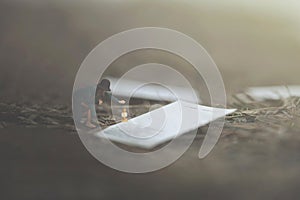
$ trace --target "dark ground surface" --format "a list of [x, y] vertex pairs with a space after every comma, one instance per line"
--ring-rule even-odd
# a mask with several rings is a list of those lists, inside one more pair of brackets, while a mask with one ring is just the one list
[[[197, 156], [207, 127], [199, 129], [196, 139], [191, 147], [181, 158], [171, 165], [161, 170], [146, 174], [128, 174], [116, 171], [102, 164], [90, 155], [81, 142], [78, 135], [73, 129], [69, 109], [65, 106], [47, 107], [39, 108], [39, 105], [6, 105], [6, 110], [1, 108], [1, 115], [2, 123], [6, 119], [5, 127], [1, 129], [0, 139], [1, 165], [1, 194], [4, 199], [225, 199], [277, 199], [297, 199], [299, 194], [298, 187], [300, 183], [300, 136], [297, 127], [289, 122], [299, 120], [299, 98], [291, 98], [287, 100], [270, 103], [242, 104], [249, 109], [239, 109], [235, 114], [228, 116], [222, 136], [215, 148], [205, 159], [200, 160]], [[281, 120], [281, 125], [274, 119]], [[14, 118], [14, 114], [18, 116]]]
[[299, 166], [300, 162], [299, 141], [292, 140], [276, 139], [266, 143], [260, 143], [248, 141], [230, 142], [223, 138], [211, 154], [203, 160], [198, 159], [197, 155], [202, 139], [198, 138], [187, 153], [175, 163], [164, 169], [148, 174], [137, 175], [122, 173], [106, 167], [91, 156], [84, 147], [77, 135], [58, 130], [43, 128], [26, 129], [22, 128], [1, 129], [1, 195], [3, 199], [225, 199], [273, 199], [297, 199], [299, 190], [300, 178]]

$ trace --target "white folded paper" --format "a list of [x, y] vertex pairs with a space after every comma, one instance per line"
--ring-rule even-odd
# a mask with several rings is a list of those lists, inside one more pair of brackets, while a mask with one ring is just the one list
[[215, 108], [179, 101], [175, 102], [129, 120], [128, 122], [123, 122], [109, 127], [101, 131], [96, 133], [96, 136], [105, 137], [113, 141], [133, 146], [149, 149], [161, 144], [181, 135], [189, 132], [207, 124], [217, 119], [235, 111], [235, 109], [225, 109]]
[[295, 96], [300, 97], [300, 86], [292, 85], [288, 86], [281, 86], [261, 87], [252, 87], [247, 89], [246, 92], [246, 93], [254, 99], [258, 101], [269, 100], [267, 99], [273, 100], [277, 100], [287, 98], [293, 96]]
[[[198, 98], [198, 103], [202, 103], [201, 102], [198, 92], [192, 88], [175, 86], [171, 85], [167, 85], [167, 87], [163, 87], [162, 85], [151, 83], [153, 84], [147, 84], [143, 82], [134, 80], [124, 79], [119, 79], [112, 77], [105, 77], [110, 80], [111, 84], [112, 93], [117, 96], [128, 97], [133, 98], [137, 98], [150, 100], [165, 101], [173, 102], [179, 100], [190, 102], [196, 102], [195, 96]], [[135, 90], [137, 88], [141, 86], [143, 86], [143, 89], [139, 89]], [[131, 91], [135, 91], [132, 95]], [[175, 96], [178, 95], [179, 99]], [[118, 82], [118, 88], [116, 86]]]

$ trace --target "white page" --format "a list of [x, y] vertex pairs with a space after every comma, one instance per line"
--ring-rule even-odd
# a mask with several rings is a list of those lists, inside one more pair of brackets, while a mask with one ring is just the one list
[[95, 134], [100, 137], [106, 137], [111, 140], [128, 145], [149, 149], [168, 141], [176, 137], [205, 125], [217, 119], [235, 111], [235, 109], [223, 109], [208, 107], [190, 103], [179, 101], [169, 104], [158, 109], [129, 120], [128, 122], [123, 122], [109, 127]]
[[267, 100], [269, 99], [274, 100], [278, 100], [283, 98], [287, 98], [291, 96], [295, 96], [300, 97], [300, 86], [292, 85], [288, 86], [281, 86], [261, 87], [252, 87], [247, 89], [246, 92], [246, 93], [254, 99], [258, 101]]
[[[198, 103], [202, 103], [201, 102], [199, 95], [196, 90], [195, 90], [191, 88], [169, 85], [166, 87], [156, 84], [146, 84], [146, 85], [142, 82], [134, 80], [123, 79], [119, 79], [111, 77], [105, 77], [110, 80], [111, 84], [112, 93], [115, 95], [124, 97], [128, 97], [128, 95], [132, 95], [131, 97], [152, 100], [163, 101], [167, 101], [172, 102], [177, 101], [177, 97], [173, 93], [178, 94], [181, 99], [179, 99], [185, 101], [190, 102], [196, 102], [196, 98], [195, 98], [194, 94], [196, 95], [198, 99]], [[129, 93], [132, 91], [139, 86], [142, 86], [143, 84], [143, 89], [135, 90], [136, 91], [132, 94]], [[118, 87], [116, 89], [117, 82], [119, 81]], [[168, 87], [169, 89], [166, 88]]]

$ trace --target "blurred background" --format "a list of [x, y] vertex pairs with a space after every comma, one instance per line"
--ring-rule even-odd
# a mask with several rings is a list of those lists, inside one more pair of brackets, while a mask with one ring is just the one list
[[[192, 37], [206, 49], [212, 57], [221, 71], [228, 95], [239, 91], [249, 86], [293, 84], [300, 84], [298, 76], [300, 71], [300, 3], [295, 0], [282, 1], [278, 0], [267, 1], [251, 0], [242, 1], [230, 0], [217, 2], [208, 0], [172, 1], [137, 1], [129, 0], [125, 1], [117, 0], [104, 1], [98, 0], [1, 0], [0, 5], [0, 64], [1, 68], [0, 79], [0, 98], [5, 100], [56, 103], [70, 102], [74, 79], [81, 63], [90, 51], [99, 43], [112, 35], [132, 28], [149, 26], [162, 27], [178, 30]], [[121, 69], [131, 67], [138, 64], [155, 61], [184, 69], [186, 63], [173, 56], [150, 51], [132, 53], [118, 60], [112, 64]]]
[[[295, 0], [228, 0], [224, 1], [194, 0], [147, 1], [119, 0], [0, 0], [0, 101], [27, 103], [49, 104], [49, 108], [58, 108], [51, 105], [59, 103], [71, 105], [71, 95], [76, 74], [83, 60], [95, 46], [112, 35], [133, 28], [150, 26], [170, 28], [181, 32], [193, 38], [207, 50], [221, 71], [228, 96], [251, 86], [259, 86], [299, 84], [300, 62], [300, 2]], [[164, 169], [149, 174], [137, 175], [121, 173], [105, 166], [92, 157], [84, 147], [77, 135], [63, 129], [39, 128], [25, 128], [21, 126], [0, 129], [0, 154], [1, 158], [0, 173], [0, 196], [6, 199], [195, 199], [299, 199], [300, 170], [299, 133], [276, 134], [256, 133], [239, 128], [232, 130], [229, 136], [223, 136], [210, 155], [202, 161], [197, 156], [205, 132], [201, 130], [192, 146], [178, 161]], [[156, 62], [169, 65], [192, 77], [193, 72], [185, 61], [173, 55], [153, 50], [143, 50], [130, 53], [119, 58], [111, 66], [106, 74], [118, 76], [133, 66], [150, 62]], [[196, 78], [193, 80], [194, 87], [201, 88], [205, 84]]]

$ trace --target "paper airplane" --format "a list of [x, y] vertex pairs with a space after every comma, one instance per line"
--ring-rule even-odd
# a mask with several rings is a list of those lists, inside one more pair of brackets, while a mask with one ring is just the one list
[[131, 119], [127, 122], [123, 122], [109, 127], [96, 133], [96, 136], [100, 137], [104, 137], [113, 141], [146, 149], [151, 149], [170, 140], [183, 134], [188, 133], [217, 119], [235, 111], [235, 109], [225, 109], [208, 107], [181, 101], [176, 101], [155, 110]]
[[251, 97], [255, 100], [259, 101], [268, 100], [277, 100], [287, 98], [293, 96], [295, 96], [300, 97], [300, 86], [292, 85], [288, 86], [281, 86], [261, 87], [252, 87], [247, 89], [245, 93]]

